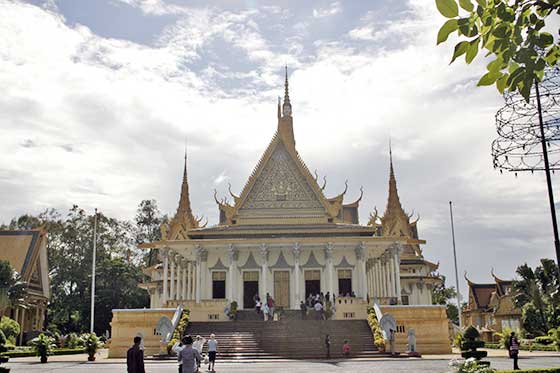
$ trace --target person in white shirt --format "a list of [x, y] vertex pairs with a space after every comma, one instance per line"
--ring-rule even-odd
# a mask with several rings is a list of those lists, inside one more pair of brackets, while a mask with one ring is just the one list
[[176, 353], [178, 357], [178, 364], [179, 362], [178, 369], [179, 373], [182, 373], [182, 360], [180, 357], [180, 353], [185, 347], [185, 345], [181, 342], [183, 341], [177, 341], [172, 348], [172, 351]]
[[218, 342], [217, 341], [214, 334], [211, 334], [208, 343], [208, 352], [209, 360], [208, 371], [215, 372], [214, 368], [215, 364], [216, 357], [217, 351], [217, 346]]
[[[197, 335], [193, 344], [193, 348], [197, 350], [200, 354], [202, 356], [203, 347], [206, 341], [207, 340], [199, 335]], [[198, 359], [196, 363], [197, 365], [197, 372], [200, 367], [200, 363], [201, 363]]]
[[265, 302], [262, 309], [264, 318], [264, 321], [268, 321], [269, 314], [270, 310], [267, 303]]
[[320, 319], [324, 319], [324, 310], [323, 306], [320, 302], [316, 302], [314, 306], [315, 311], [319, 314]]

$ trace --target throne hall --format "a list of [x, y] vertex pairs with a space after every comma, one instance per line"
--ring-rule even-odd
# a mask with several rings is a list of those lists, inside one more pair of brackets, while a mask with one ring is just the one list
[[[150, 280], [140, 285], [150, 293], [150, 307], [155, 310], [171, 309], [182, 305], [190, 310], [191, 320], [210, 321], [228, 321], [224, 309], [236, 302], [239, 310], [253, 308], [256, 293], [264, 300], [268, 294], [274, 298], [276, 310], [298, 310], [301, 301], [319, 292], [336, 296], [333, 319], [355, 318], [366, 319], [368, 305], [408, 309], [417, 317], [423, 313], [414, 311], [413, 306], [432, 307], [431, 288], [442, 280], [436, 272], [438, 265], [425, 259], [420, 246], [425, 243], [418, 235], [417, 222], [401, 207], [392, 157], [389, 151], [388, 196], [385, 210], [382, 216], [374, 208], [366, 225], [360, 223], [358, 212], [364, 189], [356, 200], [346, 201], [346, 189], [337, 196], [324, 195], [325, 182], [318, 180], [317, 173], [312, 173], [298, 153], [293, 129], [294, 121], [286, 71], [284, 99], [278, 102], [276, 130], [240, 193], [236, 194], [229, 188], [231, 199], [221, 198], [213, 191], [220, 222], [214, 226], [202, 225], [191, 209], [186, 154], [178, 208], [173, 218], [161, 227], [161, 240], [141, 245], [145, 249], [157, 250], [159, 262], [145, 270]], [[445, 310], [437, 309], [437, 323], [447, 328]]]

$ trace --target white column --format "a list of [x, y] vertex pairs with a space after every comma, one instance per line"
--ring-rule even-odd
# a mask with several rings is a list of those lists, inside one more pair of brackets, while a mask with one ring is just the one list
[[186, 300], [187, 298], [187, 262], [185, 258], [183, 258], [181, 262], [182, 272], [182, 284], [181, 289], [182, 291], [181, 295], [181, 299]]
[[374, 296], [377, 298], [381, 297], [380, 296], [380, 290], [378, 276], [379, 272], [378, 267], [378, 258], [377, 258], [373, 260], [373, 271], [374, 291]]
[[191, 300], [193, 297], [193, 290], [192, 292], [193, 286], [193, 279], [192, 262], [188, 260], [186, 264], [187, 268], [187, 288], [186, 299]]
[[390, 275], [389, 258], [386, 254], [384, 258], [385, 260], [384, 268], [385, 270], [385, 274], [386, 292], [386, 296], [390, 298], [391, 296], [391, 286]]
[[328, 242], [325, 249], [325, 255], [327, 263], [328, 288], [330, 293], [331, 299], [332, 301], [332, 297], [334, 293], [334, 282], [333, 275], [334, 269], [333, 260], [332, 255], [333, 257], [333, 251], [334, 247], [332, 243]]
[[169, 293], [168, 290], [168, 283], [169, 261], [169, 249], [165, 248], [161, 250], [161, 254], [163, 257], [163, 286], [162, 303], [161, 307], [165, 307], [167, 302]]
[[229, 302], [233, 302], [236, 298], [236, 285], [235, 287], [236, 280], [235, 276], [236, 268], [236, 264], [238, 257], [238, 253], [234, 246], [231, 243], [228, 248], [229, 264], [229, 280], [227, 285], [228, 293], [227, 297]]
[[386, 265], [385, 256], [383, 255], [380, 260], [380, 274], [381, 280], [380, 282], [382, 290], [382, 297], [385, 298], [387, 297], [387, 289], [386, 278], [387, 280], [386, 271]]
[[359, 274], [359, 279], [358, 277], [359, 285], [359, 291], [360, 291], [359, 295], [365, 300], [367, 299], [366, 279], [365, 256], [365, 248], [364, 243], [360, 243], [360, 245], [356, 249], [356, 256], [358, 260]]
[[196, 261], [196, 280], [195, 285], [196, 289], [195, 294], [196, 292], [195, 298], [196, 296], [196, 303], [200, 303], [201, 297], [201, 272], [202, 256], [202, 252], [203, 248], [198, 245], [197, 244]]
[[182, 285], [181, 287], [182, 281], [182, 265], [181, 267], [182, 258], [179, 254], [176, 259], [177, 272], [176, 277], [176, 294], [175, 298], [176, 300], [180, 300], [182, 295]]
[[175, 266], [176, 268], [175, 262], [175, 258], [176, 254], [172, 252], [170, 255], [170, 270], [171, 268], [170, 275], [170, 288], [169, 299], [174, 301], [176, 292], [175, 291], [176, 280], [175, 277]]
[[294, 277], [295, 299], [296, 301], [295, 308], [298, 308], [301, 301], [301, 296], [300, 289], [301, 291], [300, 276], [300, 259], [301, 249], [299, 243], [296, 242], [293, 247], [294, 265]]
[[261, 299], [262, 301], [266, 301], [266, 295], [268, 291], [267, 283], [268, 268], [268, 249], [267, 245], [263, 243], [263, 244], [260, 245], [260, 252], [262, 263], [261, 267], [262, 275], [262, 294]]
[[396, 295], [398, 303], [401, 304], [402, 300], [401, 288], [400, 277], [400, 253], [402, 250], [402, 244], [399, 243], [396, 248], [394, 257], [395, 263], [395, 273], [396, 291]]
[[388, 253], [388, 258], [389, 280], [389, 293], [391, 298], [394, 298], [396, 294], [394, 280], [395, 280], [394, 275], [395, 271], [394, 266], [393, 255], [392, 248]]

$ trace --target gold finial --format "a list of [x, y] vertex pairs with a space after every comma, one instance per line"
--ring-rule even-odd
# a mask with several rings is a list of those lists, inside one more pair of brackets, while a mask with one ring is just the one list
[[286, 117], [291, 116], [292, 111], [289, 95], [288, 71], [287, 66], [287, 64], [285, 67], [285, 91], [283, 107], [283, 116]]

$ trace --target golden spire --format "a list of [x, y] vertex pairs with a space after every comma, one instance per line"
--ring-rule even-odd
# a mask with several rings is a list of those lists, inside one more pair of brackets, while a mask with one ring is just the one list
[[398, 193], [392, 158], [392, 154], [391, 143], [389, 146], [390, 164], [389, 187], [389, 192], [387, 204], [383, 217], [381, 219], [383, 227], [383, 234], [389, 236], [407, 236], [412, 237], [412, 232], [409, 221], [409, 216], [404, 211], [402, 207]]
[[196, 225], [196, 220], [193, 216], [190, 203], [189, 192], [189, 188], [187, 174], [187, 150], [185, 146], [184, 164], [184, 168], [183, 177], [181, 188], [181, 193], [179, 203], [176, 214], [174, 219], [179, 219], [190, 228]]
[[283, 116], [286, 117], [290, 117], [292, 113], [292, 109], [289, 96], [289, 92], [288, 75], [287, 64], [285, 67], [285, 91], [283, 107]]

